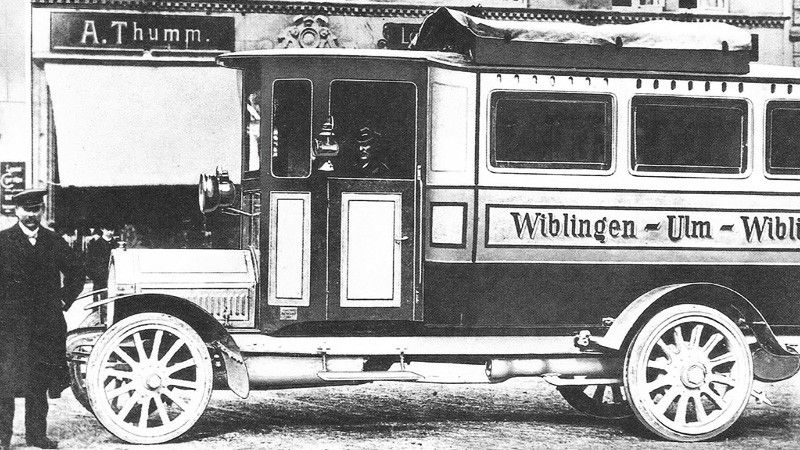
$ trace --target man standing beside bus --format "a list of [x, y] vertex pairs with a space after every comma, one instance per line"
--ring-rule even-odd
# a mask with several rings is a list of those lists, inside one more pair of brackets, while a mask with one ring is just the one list
[[11, 441], [15, 398], [25, 397], [25, 423], [27, 445], [41, 448], [57, 448], [58, 443], [46, 437], [46, 418], [48, 410], [47, 391], [56, 398], [66, 386], [66, 325], [62, 310], [68, 309], [82, 289], [84, 281], [83, 269], [77, 256], [61, 237], [40, 225], [44, 207], [43, 197], [47, 192], [42, 189], [30, 189], [15, 195], [12, 200], [19, 223], [0, 232], [0, 353], [0, 450], [8, 449]]

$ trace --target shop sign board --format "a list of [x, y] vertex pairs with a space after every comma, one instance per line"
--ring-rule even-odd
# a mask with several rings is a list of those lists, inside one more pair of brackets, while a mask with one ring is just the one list
[[25, 162], [0, 162], [0, 204], [3, 215], [14, 215], [14, 207], [11, 201], [12, 197], [25, 189]]
[[138, 14], [106, 13], [91, 12], [51, 12], [50, 43], [51, 51], [138, 51], [153, 50], [176, 51], [233, 51], [235, 42], [235, 25], [233, 17], [196, 16], [186, 15]]
[[412, 40], [416, 35], [421, 25], [420, 23], [400, 23], [390, 22], [383, 25], [383, 34], [384, 38], [381, 43], [385, 48], [392, 49], [407, 49]]

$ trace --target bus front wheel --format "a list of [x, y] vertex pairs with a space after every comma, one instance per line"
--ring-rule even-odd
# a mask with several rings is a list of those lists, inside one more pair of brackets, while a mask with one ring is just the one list
[[661, 437], [677, 441], [698, 441], [708, 439], [728, 429], [741, 415], [750, 397], [753, 378], [752, 356], [743, 334], [734, 322], [719, 311], [702, 305], [684, 304], [670, 307], [658, 313], [640, 329], [628, 348], [624, 370], [624, 383], [627, 396], [634, 413], [644, 426]]

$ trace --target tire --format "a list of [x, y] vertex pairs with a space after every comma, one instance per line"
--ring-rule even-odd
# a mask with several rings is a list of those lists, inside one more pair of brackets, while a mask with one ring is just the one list
[[557, 389], [570, 406], [580, 412], [589, 416], [605, 419], [624, 419], [634, 415], [624, 395], [622, 385], [618, 384], [612, 385], [565, 386], [559, 386]]
[[719, 311], [702, 305], [686, 304], [670, 307], [658, 313], [641, 328], [628, 348], [624, 369], [624, 382], [626, 394], [635, 415], [644, 426], [657, 435], [670, 440], [689, 442], [709, 439], [725, 431], [740, 417], [751, 395], [753, 376], [752, 357], [744, 336], [735, 323]]
[[86, 390], [85, 378], [86, 374], [86, 367], [88, 356], [92, 350], [94, 343], [103, 331], [92, 331], [90, 332], [72, 333], [68, 335], [66, 344], [68, 359], [68, 365], [71, 391], [78, 402], [86, 409], [92, 413], [91, 405]]
[[190, 326], [175, 317], [158, 313], [142, 313], [127, 318], [111, 326], [98, 340], [88, 360], [86, 371], [86, 389], [94, 415], [108, 431], [128, 443], [141, 444], [154, 444], [167, 442], [180, 436], [195, 424], [204, 411], [210, 399], [213, 381], [211, 358], [204, 342]]

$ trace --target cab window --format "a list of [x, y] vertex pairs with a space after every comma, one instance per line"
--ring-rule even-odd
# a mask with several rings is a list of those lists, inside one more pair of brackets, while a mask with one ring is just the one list
[[339, 176], [383, 178], [413, 178], [414, 174], [416, 139], [416, 106], [417, 87], [411, 82], [378, 81], [335, 80], [330, 83], [330, 115], [334, 118], [335, 128], [341, 148], [341, 152], [335, 165], [334, 174]]
[[777, 175], [800, 175], [800, 102], [778, 101], [772, 101], [767, 104], [766, 139], [766, 167], [767, 173]]
[[246, 70], [244, 76], [245, 94], [244, 103], [245, 133], [244, 152], [243, 159], [245, 172], [250, 172], [258, 170], [260, 165], [260, 157], [259, 148], [260, 144], [261, 106], [260, 78], [258, 70]]
[[639, 172], [671, 172], [725, 174], [743, 174], [747, 168], [747, 102], [740, 99], [707, 99], [679, 97], [639, 96], [632, 99], [633, 135], [632, 170]]
[[510, 92], [503, 91], [493, 93], [491, 97], [491, 137], [490, 164], [496, 168], [546, 169], [571, 169], [610, 170], [612, 161], [612, 97], [608, 95], [545, 93], [533, 92]]
[[273, 84], [273, 99], [271, 149], [272, 174], [277, 177], [285, 177], [300, 178], [309, 176], [311, 169], [311, 145], [312, 84], [310, 80], [290, 79], [292, 80], [275, 80]]

